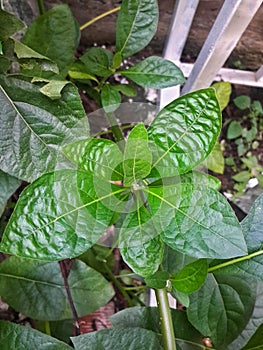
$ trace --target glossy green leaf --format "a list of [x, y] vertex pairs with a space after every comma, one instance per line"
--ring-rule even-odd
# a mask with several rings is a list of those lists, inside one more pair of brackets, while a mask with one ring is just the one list
[[150, 126], [148, 130], [150, 145], [153, 152], [153, 164], [154, 168], [151, 175], [155, 176], [158, 174], [163, 177], [168, 176], [173, 176], [184, 173], [190, 170], [207, 157], [212, 150], [215, 144], [221, 128], [221, 112], [216, 97], [214, 89], [210, 88], [189, 93], [177, 99], [165, 107], [159, 113]]
[[70, 84], [70, 82], [65, 80], [51, 80], [48, 84], [44, 85], [39, 91], [43, 94], [48, 97], [52, 100], [56, 100], [61, 98], [62, 96], [62, 91], [64, 87], [68, 84]]
[[106, 84], [103, 88], [101, 92], [101, 102], [104, 109], [106, 113], [110, 113], [115, 111], [119, 106], [121, 102], [121, 96], [117, 90], [112, 86], [108, 84]]
[[106, 77], [112, 74], [113, 72], [110, 68], [112, 60], [113, 55], [111, 51], [98, 47], [94, 47], [90, 49], [85, 53], [85, 54], [80, 57], [80, 61], [83, 62], [87, 69], [91, 74], [97, 75], [102, 77]]
[[227, 134], [227, 138], [230, 139], [234, 139], [242, 135], [242, 131], [243, 129], [241, 125], [240, 126], [240, 122], [236, 121], [232, 121], [229, 125], [228, 127]]
[[194, 292], [200, 288], [205, 281], [206, 280], [207, 272], [208, 268], [206, 259], [200, 259], [198, 260], [193, 262], [187, 265], [180, 271], [176, 275], [174, 279], [172, 279], [172, 286], [177, 290], [184, 293], [190, 293]]
[[124, 247], [120, 249], [122, 256], [124, 260], [132, 269], [136, 273], [144, 277], [151, 276], [157, 271], [162, 260], [164, 246], [162, 242], [159, 237], [156, 237], [138, 246]]
[[206, 282], [198, 291], [190, 295], [190, 304], [187, 312], [189, 320], [197, 330], [199, 330], [203, 335], [211, 338], [213, 344], [217, 350], [225, 350], [227, 345], [237, 337], [247, 323], [253, 311], [256, 294], [255, 283], [251, 280], [245, 280], [239, 277], [231, 275], [225, 276], [218, 276], [208, 275]]
[[26, 188], [21, 195], [14, 212], [7, 226], [0, 247], [1, 251], [23, 257], [29, 257], [35, 259], [51, 261], [74, 257], [81, 254], [93, 245], [104, 232], [111, 222], [113, 214], [117, 209], [124, 210], [121, 206], [122, 202], [117, 197], [125, 190], [99, 178], [94, 175], [81, 170], [62, 170], [44, 175]]
[[257, 330], [250, 340], [248, 342], [245, 347], [242, 348], [242, 350], [262, 350], [263, 346], [262, 342], [263, 336], [263, 323]]
[[146, 285], [150, 288], [160, 289], [165, 288], [166, 288], [167, 282], [167, 281], [169, 278], [169, 273], [165, 271], [157, 271], [156, 273], [150, 276], [145, 278]]
[[154, 35], [157, 28], [158, 18], [158, 5], [156, 0], [123, 0], [117, 21], [116, 34], [116, 52], [120, 52], [123, 58], [125, 58], [141, 50], [150, 42]]
[[234, 103], [239, 109], [244, 110], [250, 107], [251, 103], [251, 101], [250, 97], [245, 95], [241, 95], [241, 96], [236, 97], [233, 102], [234, 102]]
[[222, 149], [220, 144], [217, 142], [214, 147], [212, 151], [207, 158], [204, 163], [208, 170], [210, 170], [218, 174], [223, 174], [224, 172], [224, 163], [225, 163]]
[[[38, 320], [60, 320], [72, 318], [72, 313], [68, 301], [63, 279], [60, 270], [58, 263], [50, 263], [18, 258], [13, 256], [3, 261], [0, 265], [0, 294], [3, 300], [17, 311], [21, 312], [25, 315]], [[75, 261], [70, 272], [68, 280], [69, 286], [71, 290], [73, 301], [79, 316], [83, 316], [93, 312], [105, 304], [113, 297], [114, 293], [112, 288], [104, 278], [104, 277], [94, 270], [88, 267], [82, 261]]]
[[172, 62], [157, 56], [151, 56], [140, 62], [132, 67], [125, 70], [118, 72], [125, 76], [133, 81], [137, 84], [143, 87], [147, 87], [159, 89], [173, 86], [184, 83], [185, 80], [182, 71]]
[[147, 131], [144, 124], [140, 123], [132, 129], [129, 135], [125, 146], [124, 155], [124, 186], [128, 186], [134, 183], [135, 185], [138, 181], [143, 179], [150, 173], [151, 169], [152, 156], [150, 151], [148, 147], [148, 136]]
[[2, 151], [0, 155], [0, 168], [11, 175], [29, 182], [35, 179], [45, 172], [51, 171], [66, 160], [62, 157], [61, 148], [71, 142], [89, 137], [89, 127], [86, 115], [84, 110], [76, 87], [70, 84], [63, 89], [61, 100], [55, 101], [51, 100], [40, 92], [38, 87], [23, 79], [13, 77], [5, 78], [0, 75], [0, 101], [2, 108], [0, 112], [1, 131], [0, 146]]
[[225, 82], [221, 81], [223, 82], [218, 82], [213, 84], [211, 87], [212, 87], [215, 89], [217, 97], [220, 107], [221, 111], [223, 111], [229, 103], [232, 90], [231, 85], [229, 82]]
[[80, 35], [79, 28], [68, 6], [66, 5], [59, 5], [54, 7], [38, 18], [30, 25], [22, 39], [22, 43], [28, 46], [32, 49], [49, 58], [59, 66], [60, 75], [59, 73], [60, 78], [66, 77], [68, 71], [73, 61], [75, 51], [78, 45]]
[[48, 350], [69, 350], [73, 348], [63, 342], [29, 327], [27, 327], [4, 321], [0, 320], [0, 338], [1, 350], [8, 350], [15, 349], [20, 350], [24, 349], [29, 350], [43, 349]]
[[5, 11], [0, 8], [0, 41], [1, 41], [6, 39], [20, 30], [24, 28], [25, 24], [14, 15]]
[[165, 244], [164, 255], [162, 265], [164, 270], [169, 272], [171, 274], [176, 274], [181, 270], [187, 265], [197, 260], [196, 258], [187, 255], [179, 252], [166, 245]]
[[149, 349], [162, 350], [161, 342], [161, 336], [149, 330], [144, 329], [140, 328], [125, 328], [125, 337], [124, 334], [124, 330], [116, 328], [117, 329], [105, 329], [100, 331], [84, 334], [77, 337], [71, 337], [72, 342], [75, 350], [87, 350], [87, 348], [94, 350], [108, 349], [123, 350], [134, 350]]
[[103, 139], [97, 138], [99, 139], [89, 139], [78, 141], [72, 144], [67, 145], [63, 150], [64, 153], [68, 159], [79, 167], [79, 168], [91, 173], [95, 173], [96, 175], [101, 177], [107, 180], [122, 180], [123, 176], [122, 162], [123, 156], [120, 150], [117, 145], [113, 142], [109, 140]]
[[9, 198], [18, 188], [21, 184], [21, 181], [16, 178], [9, 175], [5, 173], [0, 170], [0, 216], [1, 216], [5, 208], [6, 203]]
[[124, 95], [129, 97], [133, 97], [136, 96], [137, 92], [135, 88], [132, 86], [128, 84], [119, 84], [112, 87], [115, 87], [113, 88], [120, 92]]

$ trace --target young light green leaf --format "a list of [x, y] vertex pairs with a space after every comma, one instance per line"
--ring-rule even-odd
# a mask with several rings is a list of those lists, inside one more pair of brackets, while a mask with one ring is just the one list
[[125, 58], [139, 51], [149, 43], [153, 37], [157, 28], [158, 18], [158, 4], [156, 0], [123, 0], [117, 21], [116, 34], [116, 52], [120, 52], [123, 58]]
[[256, 284], [251, 280], [245, 280], [237, 276], [230, 275], [226, 276], [214, 276], [209, 274], [205, 283], [198, 291], [190, 295], [190, 304], [187, 312], [188, 318], [192, 325], [204, 335], [210, 337], [214, 346], [218, 350], [225, 350], [227, 345], [237, 337], [247, 323], [253, 311], [256, 295], [255, 290]]
[[30, 47], [30, 48], [47, 57], [57, 64], [60, 72], [60, 78], [65, 78], [74, 58], [74, 54], [78, 45], [80, 35], [79, 26], [73, 16], [68, 6], [66, 5], [57, 5], [38, 18], [30, 25], [22, 39], [22, 43]]
[[14, 15], [5, 11], [0, 8], [0, 41], [6, 40], [6, 39], [20, 30], [24, 28], [25, 24]]
[[87, 350], [87, 347], [93, 350], [109, 349], [122, 350], [131, 350], [148, 349], [161, 350], [163, 349], [162, 345], [161, 336], [149, 330], [133, 327], [135, 328], [125, 328], [125, 330], [121, 328], [111, 329], [106, 329], [99, 331], [94, 332], [81, 335], [77, 337], [71, 337], [72, 342], [75, 350]]
[[94, 47], [90, 49], [84, 54], [84, 55], [80, 57], [80, 61], [83, 62], [86, 67], [88, 72], [92, 74], [97, 75], [102, 77], [106, 77], [112, 74], [113, 72], [110, 68], [112, 60], [113, 55], [111, 51], [98, 47]]
[[241, 125], [240, 126], [240, 122], [236, 121], [232, 121], [229, 125], [227, 131], [227, 138], [230, 139], [234, 139], [242, 135], [242, 131], [243, 129]]
[[9, 175], [5, 173], [0, 170], [0, 216], [1, 216], [5, 208], [6, 203], [9, 198], [18, 188], [21, 184], [21, 181], [16, 178]]
[[169, 278], [169, 273], [165, 271], [158, 271], [152, 275], [145, 278], [146, 285], [150, 288], [160, 289], [165, 288], [166, 288], [167, 282], [167, 281]]
[[215, 93], [214, 89], [210, 88], [189, 93], [179, 98], [168, 105], [161, 110], [148, 129], [149, 143], [153, 153], [153, 170], [150, 175], [163, 177], [170, 176], [174, 176], [185, 173], [190, 170], [207, 157], [212, 150], [215, 144], [221, 128], [221, 113]]
[[[212, 171], [218, 174], [223, 174], [224, 172], [224, 163], [225, 163], [222, 149], [220, 144], [217, 142], [214, 147], [212, 151], [204, 162], [204, 164], [207, 168], [207, 169]], [[219, 189], [221, 187], [220, 185]]]
[[52, 100], [56, 100], [61, 98], [62, 96], [62, 91], [64, 87], [68, 84], [70, 84], [70, 82], [66, 80], [51, 80], [45, 85], [41, 88], [39, 90], [41, 93], [48, 97]]
[[216, 91], [217, 98], [220, 106], [221, 111], [223, 111], [229, 103], [232, 90], [231, 85], [229, 82], [216, 82], [218, 83], [214, 83], [211, 87], [213, 87]]
[[125, 96], [132, 97], [136, 96], [137, 92], [135, 88], [132, 86], [128, 84], [120, 84], [113, 86], [114, 88], [115, 89], [125, 95]]
[[118, 72], [125, 76], [133, 81], [137, 84], [143, 87], [149, 87], [159, 89], [173, 86], [184, 83], [185, 80], [182, 71], [172, 62], [157, 56], [151, 56], [140, 62], [134, 66], [125, 70]]
[[110, 113], [115, 111], [119, 106], [121, 102], [121, 97], [118, 91], [112, 86], [108, 84], [106, 84], [103, 88], [101, 92], [101, 102], [104, 109], [106, 113]]
[[206, 259], [200, 259], [198, 260], [193, 262], [187, 265], [177, 274], [176, 275], [174, 279], [172, 279], [172, 286], [177, 290], [183, 293], [190, 293], [194, 292], [200, 288], [205, 281], [207, 274], [207, 272], [208, 268]]
[[136, 184], [138, 181], [143, 179], [150, 173], [151, 169], [152, 156], [150, 151], [148, 147], [148, 136], [147, 131], [144, 125], [140, 123], [132, 129], [129, 135], [125, 146], [124, 155], [124, 161], [123, 165], [124, 171], [124, 185], [129, 187], [132, 183]]
[[[59, 266], [57, 263], [50, 263], [18, 258], [13, 256], [3, 261], [0, 265], [0, 294], [3, 300], [17, 311], [21, 312], [29, 317], [40, 320], [61, 320], [71, 318], [72, 316]], [[103, 276], [80, 261], [75, 261], [70, 272], [68, 280], [69, 286], [71, 290], [73, 301], [79, 316], [83, 316], [96, 310], [110, 300], [114, 294], [112, 287], [107, 282]], [[84, 302], [89, 299], [89, 302]]]
[[21, 195], [14, 212], [6, 228], [0, 247], [1, 251], [18, 256], [49, 261], [54, 261], [78, 256], [93, 245], [105, 231], [111, 222], [113, 214], [118, 208], [125, 205], [118, 197], [125, 190], [82, 170], [62, 170], [53, 173], [45, 174], [25, 189]]
[[92, 80], [98, 83], [98, 81], [96, 77], [90, 73], [89, 72], [85, 65], [80, 60], [76, 60], [70, 67], [68, 73], [71, 79], [82, 80]]
[[65, 343], [43, 333], [31, 328], [5, 321], [0, 320], [0, 338], [1, 350], [20, 349], [34, 350], [38, 349], [53, 350], [73, 350], [70, 346]]
[[71, 83], [63, 89], [61, 100], [53, 101], [45, 96], [39, 91], [38, 87], [23, 79], [12, 77], [6, 78], [0, 75], [0, 103], [2, 107], [0, 114], [1, 130], [0, 147], [2, 151], [0, 155], [0, 168], [11, 175], [29, 182], [34, 180], [46, 172], [51, 171], [61, 163], [65, 162], [65, 158], [62, 157], [61, 148], [69, 143], [85, 138], [89, 137], [89, 127], [86, 115], [81, 102], [77, 89]]

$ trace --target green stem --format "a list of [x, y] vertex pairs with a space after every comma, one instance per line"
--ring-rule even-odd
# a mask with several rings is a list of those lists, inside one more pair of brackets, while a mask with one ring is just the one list
[[164, 350], [176, 350], [176, 345], [173, 326], [171, 315], [166, 288], [162, 288], [164, 289], [156, 289], [155, 291], [160, 317], [161, 329], [163, 342], [163, 346]]
[[45, 321], [45, 333], [50, 336], [51, 336], [51, 332], [50, 325], [49, 321]]
[[234, 259], [231, 260], [211, 267], [208, 270], [209, 273], [214, 272], [214, 271], [224, 267], [226, 267], [237, 263], [240, 262], [248, 260], [252, 258], [263, 254], [263, 250], [262, 250], [255, 252], [245, 256]]
[[86, 28], [95, 22], [107, 16], [120, 10], [120, 7], [117, 7], [101, 14], [98, 16], [87, 22], [79, 28], [81, 29], [79, 30], [82, 30]]
[[45, 12], [44, 1], [42, 0], [37, 0], [38, 7], [40, 15], [43, 15]]
[[106, 114], [108, 121], [111, 127], [111, 129], [118, 146], [123, 153], [124, 151], [125, 144], [124, 141], [124, 135], [118, 123], [114, 114], [114, 113], [111, 112]]

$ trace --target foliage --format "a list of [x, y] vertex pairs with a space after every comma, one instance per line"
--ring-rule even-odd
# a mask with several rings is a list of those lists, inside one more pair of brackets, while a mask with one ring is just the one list
[[[75, 310], [80, 315], [90, 313], [107, 302], [114, 294], [105, 277], [115, 285], [132, 306], [141, 302], [138, 296], [133, 301], [127, 286], [112, 274], [113, 259], [112, 250], [117, 244], [124, 261], [142, 281], [141, 288], [154, 287], [159, 301], [158, 309], [141, 307], [130, 308], [117, 314], [112, 319], [114, 328], [70, 338], [75, 349], [100, 348], [133, 349], [205, 349], [201, 339], [208, 336], [216, 349], [221, 350], [238, 340], [244, 350], [258, 345], [262, 330], [261, 323], [254, 321], [259, 312], [260, 282], [263, 276], [262, 263], [262, 219], [263, 196], [257, 200], [247, 218], [240, 224], [226, 199], [218, 191], [218, 180], [194, 169], [209, 156], [215, 146], [221, 127], [221, 113], [225, 97], [218, 100], [213, 87], [192, 92], [177, 99], [159, 111], [147, 129], [143, 123], [137, 124], [125, 139], [114, 113], [122, 102], [122, 95], [134, 95], [134, 86], [110, 84], [112, 74], [119, 73], [143, 87], [162, 88], [185, 82], [182, 73], [173, 63], [152, 55], [125, 71], [120, 68], [123, 59], [141, 50], [154, 35], [158, 18], [157, 2], [153, 0], [124, 0], [119, 13], [116, 31], [116, 53], [100, 48], [91, 48], [78, 59], [74, 60], [74, 52], [78, 45], [79, 30], [67, 5], [56, 6], [37, 19], [26, 31], [21, 43], [9, 36], [21, 29], [21, 22], [12, 15], [1, 11], [0, 22], [11, 20], [12, 26], [1, 26], [2, 53], [0, 58], [1, 146], [0, 166], [4, 180], [1, 208], [22, 181], [28, 181], [6, 226], [0, 246], [2, 252], [13, 255], [0, 264], [0, 296], [14, 308], [37, 320], [54, 321], [68, 320], [72, 311], [76, 323]], [[17, 343], [22, 348], [69, 349], [68, 345], [52, 337], [32, 329], [1, 321], [0, 336], [1, 348], [12, 349]], [[89, 137], [89, 126], [76, 86], [81, 84], [103, 109], [116, 141]], [[114, 224], [115, 231], [112, 249], [96, 244], [106, 230]], [[187, 311], [170, 310], [167, 301], [168, 290], [187, 306]], [[74, 259], [69, 275], [63, 274], [63, 259]], [[63, 285], [71, 292], [72, 301], [66, 293]], [[243, 334], [249, 326], [249, 337]], [[67, 73], [73, 81], [66, 80]]]

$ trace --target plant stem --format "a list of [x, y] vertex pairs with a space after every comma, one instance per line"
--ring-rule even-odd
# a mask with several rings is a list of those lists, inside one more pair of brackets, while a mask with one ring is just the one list
[[49, 321], [45, 321], [45, 333], [50, 336], [51, 336], [51, 332], [50, 325]]
[[120, 7], [117, 7], [101, 14], [98, 16], [87, 22], [79, 28], [81, 29], [79, 30], [82, 30], [86, 28], [95, 22], [107, 16], [120, 10]]
[[124, 139], [124, 135], [118, 123], [114, 114], [114, 113], [110, 112], [112, 113], [106, 113], [107, 118], [111, 128], [113, 134], [118, 146], [123, 153], [124, 151], [124, 146], [125, 148]]
[[38, 7], [40, 15], [43, 15], [45, 12], [44, 1], [42, 0], [37, 0]]
[[231, 260], [217, 265], [213, 266], [208, 269], [209, 274], [210, 273], [221, 268], [229, 266], [234, 264], [240, 262], [248, 260], [252, 258], [263, 254], [263, 250], [262, 250], [255, 252], [245, 256], [234, 259]]
[[67, 296], [71, 310], [73, 317], [75, 333], [76, 336], [80, 335], [80, 329], [78, 317], [70, 290], [68, 282], [68, 275], [67, 271], [66, 262], [65, 260], [60, 260], [59, 263], [60, 268], [64, 283], [65, 288], [66, 290]]
[[162, 288], [164, 289], [156, 289], [155, 291], [160, 317], [161, 328], [163, 343], [164, 350], [176, 350], [176, 346], [174, 332], [172, 320], [171, 315], [166, 288]]

